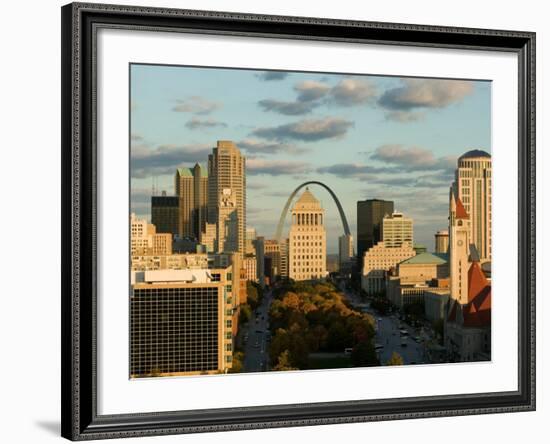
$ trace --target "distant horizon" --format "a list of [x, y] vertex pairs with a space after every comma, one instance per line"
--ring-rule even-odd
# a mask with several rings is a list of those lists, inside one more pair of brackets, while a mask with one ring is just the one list
[[[247, 227], [256, 229], [257, 235], [273, 239], [282, 209], [293, 190], [305, 181], [316, 180], [329, 186], [341, 201], [356, 245], [356, 201], [376, 198], [395, 201], [395, 210], [414, 219], [414, 241], [433, 252], [435, 232], [448, 228], [448, 196], [458, 156], [476, 148], [491, 153], [491, 82], [361, 75], [291, 72], [131, 64], [130, 124], [131, 144], [131, 212], [150, 221], [150, 202], [154, 185], [159, 195], [162, 190], [173, 196], [175, 168], [193, 166], [196, 162], [206, 167], [207, 157], [218, 140], [233, 140], [247, 159]], [[328, 193], [315, 186], [309, 188], [326, 210], [327, 254], [337, 254], [339, 237], [344, 233], [337, 210]]]

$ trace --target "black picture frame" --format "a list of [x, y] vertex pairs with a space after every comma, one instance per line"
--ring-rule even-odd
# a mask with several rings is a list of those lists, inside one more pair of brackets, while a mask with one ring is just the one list
[[[510, 31], [294, 17], [78, 3], [72, 3], [62, 7], [62, 79], [62, 330], [62, 436], [71, 440], [79, 440], [293, 426], [526, 411], [535, 409], [535, 33]], [[519, 177], [518, 240], [519, 248], [518, 391], [371, 400], [162, 412], [102, 416], [97, 414], [96, 347], [96, 157], [96, 135], [95, 46], [96, 30], [101, 27], [109, 27], [248, 36], [399, 45], [509, 52], [516, 54], [519, 68], [519, 137], [518, 141]]]

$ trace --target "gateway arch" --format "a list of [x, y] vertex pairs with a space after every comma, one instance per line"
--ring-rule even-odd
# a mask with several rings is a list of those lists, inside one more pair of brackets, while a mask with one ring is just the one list
[[288, 199], [284, 207], [279, 220], [275, 236], [275, 240], [280, 243], [286, 217], [289, 211], [290, 206], [294, 198], [301, 189], [309, 185], [318, 185], [322, 187], [327, 190], [333, 199], [338, 209], [344, 230], [345, 235], [351, 235], [348, 223], [343, 209], [340, 202], [335, 194], [328, 186], [321, 182], [317, 181], [307, 181], [298, 186], [292, 193]]

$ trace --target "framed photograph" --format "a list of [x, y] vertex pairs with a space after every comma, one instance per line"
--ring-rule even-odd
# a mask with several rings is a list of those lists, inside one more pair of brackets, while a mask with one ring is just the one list
[[461, 28], [74, 3], [62, 7], [62, 436], [78, 440], [535, 410], [535, 33]]

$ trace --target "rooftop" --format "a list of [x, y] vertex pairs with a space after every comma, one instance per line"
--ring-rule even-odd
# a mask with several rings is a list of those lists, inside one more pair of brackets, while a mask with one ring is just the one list
[[475, 149], [467, 152], [460, 156], [458, 160], [468, 159], [473, 158], [491, 158], [491, 155], [485, 151], [477, 149]]
[[320, 203], [315, 197], [309, 190], [306, 186], [306, 189], [301, 195], [294, 205], [294, 209], [312, 209], [321, 208]]
[[444, 253], [433, 253], [423, 252], [412, 257], [401, 262], [399, 265], [406, 264], [414, 265], [415, 264], [434, 264], [438, 265], [448, 263], [448, 254]]

